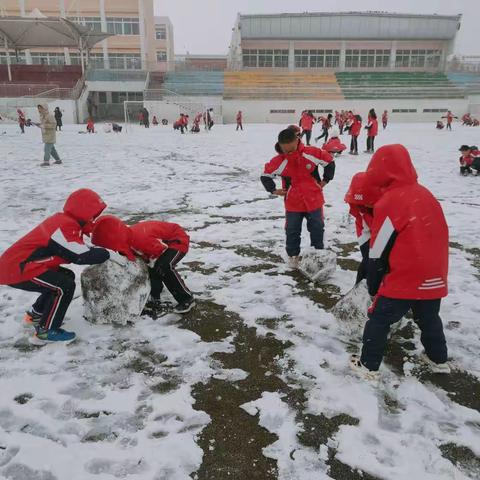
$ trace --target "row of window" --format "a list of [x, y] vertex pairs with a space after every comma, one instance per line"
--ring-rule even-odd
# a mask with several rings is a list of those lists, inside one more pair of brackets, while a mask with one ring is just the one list
[[[139, 35], [140, 31], [139, 22], [139, 18], [131, 17], [106, 17], [107, 28], [107, 32], [117, 35]], [[102, 31], [102, 23], [100, 17], [70, 17], [69, 20], [84, 26], [89, 29], [95, 31]]]
[[157, 41], [158, 40], [163, 40], [167, 38], [167, 34], [166, 25], [157, 25], [155, 29], [155, 33]]
[[[126, 101], [143, 101], [143, 92], [111, 92], [111, 103], [116, 104], [122, 104]], [[105, 104], [109, 103], [108, 101], [107, 92], [98, 92], [98, 104]]]
[[[391, 51], [387, 49], [346, 49], [345, 54], [345, 68], [389, 68], [391, 57]], [[303, 49], [294, 51], [294, 63], [296, 68], [338, 68], [340, 64], [340, 49]], [[252, 67], [263, 68], [267, 67], [288, 68], [288, 50], [255, 49], [243, 49], [243, 67]], [[396, 50], [395, 67], [439, 67], [441, 60], [442, 52], [438, 50], [423, 50]]]
[[270, 67], [281, 68], [288, 68], [288, 64], [289, 50], [277, 49], [272, 50], [268, 49], [264, 50], [252, 49], [243, 49], [243, 63], [245, 67], [249, 67], [266, 68]]

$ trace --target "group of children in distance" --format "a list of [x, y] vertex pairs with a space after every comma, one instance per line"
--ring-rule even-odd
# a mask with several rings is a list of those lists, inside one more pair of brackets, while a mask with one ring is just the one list
[[[351, 367], [367, 378], [375, 378], [381, 363], [391, 325], [399, 321], [409, 310], [413, 311], [414, 318], [422, 332], [421, 340], [425, 350], [424, 359], [435, 372], [448, 373], [450, 369], [447, 363], [447, 346], [439, 313], [441, 298], [447, 295], [448, 251], [448, 229], [440, 204], [427, 189], [418, 183], [416, 172], [408, 152], [402, 145], [382, 146], [373, 156], [365, 172], [355, 174], [345, 198], [350, 207], [350, 213], [355, 219], [357, 235], [363, 259], [357, 273], [357, 283], [367, 278], [368, 289], [373, 301], [364, 330], [362, 356], [352, 355]], [[304, 132], [293, 125], [280, 132], [275, 148], [277, 155], [265, 165], [261, 180], [264, 187], [271, 194], [284, 197], [286, 214], [286, 249], [289, 267], [295, 269], [299, 266], [302, 223], [306, 219], [312, 247], [318, 251], [324, 248], [323, 188], [334, 178], [335, 166], [333, 156], [336, 152], [325, 145], [321, 148], [305, 145], [301, 141]], [[281, 176], [282, 186], [278, 189], [274, 179]], [[319, 166], [323, 167], [323, 179], [318, 170]]]
[[[97, 193], [88, 189], [81, 189], [74, 192], [67, 198], [63, 210], [48, 218], [16, 242], [0, 256], [0, 284], [27, 291], [41, 293], [30, 310], [26, 312], [25, 321], [35, 327], [35, 334], [29, 340], [34, 345], [63, 342], [68, 343], [75, 339], [75, 334], [61, 328], [68, 308], [73, 298], [75, 289], [75, 273], [61, 265], [70, 263], [85, 265], [100, 264], [108, 260], [125, 265], [126, 261], [141, 259], [148, 264], [151, 284], [151, 294], [148, 307], [156, 309], [164, 284], [179, 304], [173, 309], [177, 313], [185, 313], [191, 310], [195, 304], [194, 297], [185, 285], [175, 267], [189, 250], [189, 237], [179, 225], [160, 221], [147, 221], [128, 226], [118, 218], [111, 215], [100, 216], [107, 206]], [[84, 244], [84, 235], [90, 236], [94, 247], [90, 248]]]
[[[351, 111], [346, 112], [342, 110], [341, 112], [335, 111], [335, 124], [339, 127], [334, 133], [338, 132], [337, 136], [343, 134], [344, 130], [348, 131], [351, 138], [349, 154], [354, 155], [358, 155], [358, 138], [361, 132], [362, 126], [362, 118], [359, 114], [355, 114]], [[303, 111], [299, 123], [301, 130], [301, 138], [306, 137], [306, 145], [310, 147], [310, 142], [312, 135], [313, 127], [316, 122], [321, 123], [322, 130], [322, 134], [315, 138], [315, 143], [324, 138], [327, 143], [333, 122], [333, 116], [330, 112], [326, 117], [322, 116], [317, 119], [314, 115], [312, 111]], [[373, 153], [375, 137], [378, 135], [378, 121], [375, 109], [370, 109], [368, 116], [367, 125], [364, 127], [367, 131], [367, 140], [365, 153]], [[384, 111], [382, 118], [383, 128], [386, 129], [388, 122], [388, 112]]]
[[[191, 133], [200, 133], [200, 125], [203, 118], [204, 125], [206, 130], [211, 130], [214, 124], [213, 117], [213, 108], [209, 108], [206, 112], [199, 112], [195, 115], [192, 126], [190, 130]], [[179, 118], [174, 122], [173, 127], [174, 130], [179, 130], [183, 134], [188, 131], [189, 118], [188, 114], [181, 113]]]

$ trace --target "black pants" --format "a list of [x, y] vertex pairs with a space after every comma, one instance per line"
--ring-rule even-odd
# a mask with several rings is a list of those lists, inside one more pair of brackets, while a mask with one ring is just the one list
[[367, 136], [367, 151], [374, 151], [374, 143], [375, 137], [373, 137], [369, 136], [368, 138]]
[[387, 123], [385, 120], [383, 123], [383, 129], [386, 129], [387, 125]]
[[317, 141], [323, 138], [325, 138], [325, 144], [328, 140], [328, 136], [329, 136], [328, 132], [328, 128], [324, 127], [323, 126], [322, 133], [319, 137], [316, 137], [315, 141]]
[[303, 138], [304, 134], [306, 137], [306, 145], [310, 145], [311, 135], [312, 137], [312, 131], [310, 130], [303, 130], [300, 138]]
[[73, 298], [75, 287], [75, 274], [70, 270], [61, 267], [57, 270], [50, 270], [28, 281], [17, 284], [11, 286], [18, 289], [34, 292], [38, 292], [41, 294], [32, 307], [33, 311], [42, 315], [40, 323], [40, 328], [55, 330], [60, 328], [62, 324], [67, 310]]
[[154, 267], [149, 269], [151, 285], [151, 297], [158, 299], [165, 285], [178, 303], [182, 303], [191, 299], [192, 295], [175, 268], [178, 263], [182, 260], [185, 254], [174, 249], [168, 248], [156, 261]]
[[369, 370], [378, 370], [382, 360], [390, 326], [400, 320], [411, 309], [415, 320], [421, 331], [421, 341], [429, 358], [436, 363], [445, 363], [448, 359], [446, 340], [444, 335], [442, 322], [439, 314], [441, 299], [429, 300], [410, 300], [386, 298], [380, 296], [376, 300], [369, 314], [369, 319], [364, 327], [361, 361]]
[[354, 152], [358, 153], [358, 136], [351, 135], [351, 141], [350, 152]]
[[448, 130], [452, 130], [452, 128], [451, 123], [448, 123], [447, 121], [446, 129]]
[[243, 126], [241, 122], [239, 123], [237, 123], [236, 131], [237, 130], [238, 132], [239, 128], [243, 131]]
[[21, 133], [25, 133], [25, 124], [21, 123], [19, 124], [21, 131]]
[[307, 228], [310, 233], [311, 242], [311, 246], [317, 249], [323, 249], [324, 247], [323, 241], [324, 235], [324, 225], [322, 209], [318, 209], [311, 212], [286, 212], [286, 251], [288, 256], [298, 256], [300, 253], [301, 235], [303, 219], [306, 218], [307, 222]]

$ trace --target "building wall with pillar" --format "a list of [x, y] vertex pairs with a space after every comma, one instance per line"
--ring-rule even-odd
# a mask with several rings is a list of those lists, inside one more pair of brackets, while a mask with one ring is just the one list
[[229, 70], [265, 69], [270, 70], [320, 70], [341, 71], [345, 70], [390, 71], [444, 71], [446, 67], [446, 57], [451, 53], [456, 34], [460, 26], [461, 16], [391, 14], [374, 12], [351, 12], [347, 13], [320, 13], [253, 15], [238, 15], [233, 29], [232, 42], [229, 49]]
[[[107, 31], [116, 35], [97, 45], [90, 53], [90, 65], [96, 68], [117, 69], [167, 70], [168, 62], [157, 55], [156, 25], [153, 0], [12, 0], [4, 0], [2, 4], [3, 8], [2, 14], [9, 16], [30, 16], [33, 10], [38, 10], [45, 16], [57, 17], [61, 16], [95, 30]], [[21, 57], [25, 63], [76, 64], [80, 62], [78, 52], [58, 48], [56, 49], [32, 49]], [[170, 52], [173, 47], [173, 27], [168, 17], [159, 17], [164, 19], [169, 33], [164, 43], [164, 48]]]

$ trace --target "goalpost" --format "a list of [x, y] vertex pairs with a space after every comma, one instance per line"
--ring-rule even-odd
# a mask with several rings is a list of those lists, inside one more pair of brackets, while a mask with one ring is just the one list
[[140, 125], [140, 118], [139, 120], [140, 112], [144, 106], [144, 101], [124, 101], [124, 113], [125, 131], [128, 132], [133, 124], [138, 123], [136, 124]]

